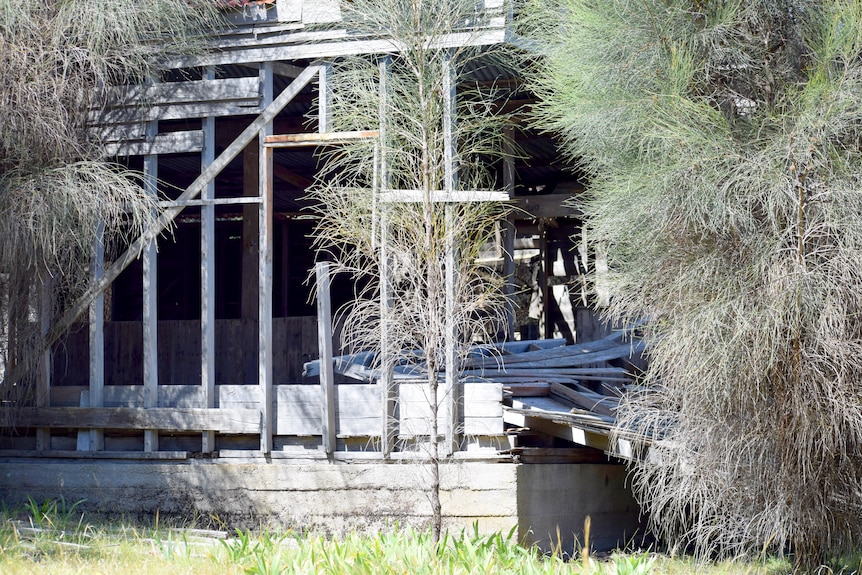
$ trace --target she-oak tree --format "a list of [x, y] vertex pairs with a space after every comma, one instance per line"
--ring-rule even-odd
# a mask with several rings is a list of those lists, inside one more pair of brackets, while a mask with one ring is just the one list
[[619, 417], [619, 432], [652, 437], [652, 446], [633, 462], [633, 485], [659, 534], [682, 547], [693, 544], [701, 554], [793, 550], [799, 569], [808, 570], [862, 544], [862, 268], [862, 5], [854, 0], [534, 0], [525, 9], [532, 19], [525, 33], [536, 40], [542, 65], [534, 67], [538, 125], [558, 133], [568, 158], [591, 179], [583, 207], [592, 241], [607, 247], [612, 273], [611, 315], [621, 321], [646, 319], [645, 333], [651, 342], [651, 365], [643, 380], [650, 391], [629, 396]]

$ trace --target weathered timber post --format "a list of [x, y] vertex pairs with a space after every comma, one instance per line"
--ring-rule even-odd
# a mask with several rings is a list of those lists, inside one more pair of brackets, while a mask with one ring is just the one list
[[320, 379], [322, 406], [322, 434], [324, 450], [328, 456], [332, 456], [336, 448], [336, 415], [332, 339], [332, 330], [330, 292], [330, 274], [328, 262], [317, 262], [316, 267], [317, 305], [318, 329], [318, 341], [320, 368]]

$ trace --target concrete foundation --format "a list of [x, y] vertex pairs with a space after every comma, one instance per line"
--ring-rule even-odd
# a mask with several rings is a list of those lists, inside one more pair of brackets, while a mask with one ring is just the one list
[[[221, 526], [249, 528], [265, 526], [339, 534], [351, 530], [366, 532], [402, 525], [427, 526], [430, 516], [427, 467], [414, 463], [360, 463], [228, 462], [224, 460], [193, 460], [181, 462], [42, 460], [20, 458], [0, 460], [0, 498], [7, 507], [21, 506], [30, 497], [37, 501], [63, 497], [69, 503], [83, 500], [78, 509], [91, 515], [121, 516], [136, 520], [152, 520], [157, 511], [160, 517], [207, 523], [214, 519]], [[479, 462], [458, 462], [441, 466], [444, 527], [454, 532], [477, 524], [480, 532], [508, 531], [517, 525], [520, 539], [547, 549], [558, 547], [569, 553], [576, 549], [575, 540], [583, 541], [583, 522], [588, 514], [592, 520], [591, 538], [593, 550], [607, 550], [626, 543], [639, 528], [638, 508], [624, 484], [625, 467], [611, 464], [526, 464]]]

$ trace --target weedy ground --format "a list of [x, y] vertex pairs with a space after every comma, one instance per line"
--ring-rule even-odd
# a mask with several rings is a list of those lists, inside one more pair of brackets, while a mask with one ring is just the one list
[[744, 563], [703, 564], [649, 552], [616, 553], [601, 559], [586, 553], [571, 559], [561, 553], [547, 554], [518, 544], [513, 533], [484, 535], [472, 530], [447, 535], [439, 545], [433, 545], [428, 533], [400, 527], [374, 536], [352, 534], [336, 539], [292, 531], [199, 529], [193, 526], [171, 527], [157, 524], [144, 526], [130, 522], [90, 523], [75, 505], [62, 500], [31, 501], [24, 508], [0, 510], [0, 572], [7, 574], [171, 574], [230, 574], [257, 575], [280, 574], [452, 574], [476, 574], [480, 573], [608, 575], [688, 574], [725, 575], [749, 574], [778, 575], [791, 571], [788, 562], [775, 559]]

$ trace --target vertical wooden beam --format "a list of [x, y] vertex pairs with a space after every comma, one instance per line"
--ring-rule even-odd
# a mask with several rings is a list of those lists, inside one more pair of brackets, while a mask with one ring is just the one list
[[[143, 366], [144, 404], [145, 408], [158, 406], [158, 315], [157, 240], [154, 236], [144, 248], [142, 255], [143, 279], [143, 310], [142, 314], [143, 332]], [[158, 178], [158, 155], [146, 155], [144, 159], [144, 181], [145, 193], [154, 197], [158, 196], [157, 182]], [[158, 451], [158, 430], [144, 430], [144, 452]], [[148, 140], [152, 140], [158, 133], [157, 121], [152, 121], [147, 124], [146, 134]], [[91, 394], [91, 404], [93, 399]]]
[[[258, 174], [260, 201], [258, 208], [259, 249], [258, 256], [258, 382], [262, 389], [263, 404], [262, 408], [261, 449], [262, 453], [270, 453], [273, 449], [274, 396], [272, 371], [273, 365], [272, 332], [272, 250], [273, 238], [272, 227], [273, 223], [272, 200], [272, 149], [265, 146], [265, 137], [272, 134], [272, 120], [258, 132]], [[260, 65], [260, 80], [262, 88], [262, 106], [268, 106], [274, 99], [273, 66], [271, 61]]]
[[375, 201], [377, 229], [374, 237], [379, 237], [378, 247], [380, 292], [380, 314], [381, 322], [380, 361], [381, 374], [379, 382], [382, 412], [381, 451], [385, 459], [394, 451], [397, 434], [396, 406], [397, 396], [393, 375], [394, 353], [389, 321], [392, 298], [390, 286], [390, 257], [388, 247], [388, 220], [386, 203], [380, 202], [377, 197], [381, 191], [389, 188], [389, 179], [386, 154], [387, 140], [388, 94], [388, 78], [391, 67], [391, 57], [387, 55], [378, 61], [379, 79], [379, 142], [376, 148], [375, 168], [373, 185]]
[[[260, 237], [259, 218], [260, 205], [244, 204], [242, 208], [242, 243], [241, 260], [240, 317], [244, 320], [257, 320], [259, 307], [258, 295], [259, 291], [258, 279], [259, 259], [258, 255], [260, 250], [259, 241]], [[255, 140], [247, 145], [243, 151], [242, 161], [243, 165], [243, 196], [249, 196], [260, 197], [262, 182], [259, 177], [261, 159], [259, 142]]]
[[550, 303], [549, 298], [551, 294], [549, 287], [549, 255], [546, 225], [544, 221], [540, 220], [539, 224], [540, 244], [539, 242], [540, 258], [540, 284], [539, 284], [542, 301], [542, 315], [540, 321], [541, 337], [548, 339], [552, 337], [553, 331], [553, 326], [550, 320]]
[[[516, 231], [514, 216], [510, 213], [506, 217], [503, 227], [503, 240], [504, 244], [503, 255], [503, 274], [505, 282], [504, 286], [506, 325], [506, 337], [509, 341], [514, 339], [515, 327], [515, 308], [514, 304], [515, 282], [515, 272], [514, 251]], [[514, 198], [515, 186], [515, 170], [514, 153], [512, 143], [515, 131], [511, 128], [506, 128], [506, 137], [503, 181], [505, 190], [510, 198]]]
[[[93, 407], [102, 407], [104, 403], [104, 292], [100, 292], [98, 296], [94, 298], [89, 307], [89, 391], [88, 395], [89, 405]], [[104, 223], [100, 222], [97, 227], [96, 238], [94, 243], [91, 264], [91, 275], [93, 282], [97, 282], [104, 272]], [[101, 451], [104, 447], [104, 435], [102, 429], [94, 429], [89, 431], [89, 439], [88, 448], [92, 451]]]
[[332, 130], [331, 119], [331, 115], [329, 111], [330, 104], [332, 97], [332, 77], [333, 71], [331, 62], [324, 62], [320, 68], [319, 81], [319, 93], [318, 100], [319, 104], [318, 111], [318, 133], [325, 133]]
[[[215, 384], [215, 251], [214, 206], [205, 204], [201, 208], [201, 383], [203, 394], [203, 403], [205, 408], [214, 408], [216, 395]], [[207, 117], [202, 120], [204, 142], [201, 159], [202, 172], [215, 160], [215, 117]], [[202, 453], [212, 453], [215, 449], [215, 433], [211, 430], [202, 432]], [[203, 200], [214, 199], [214, 181], [210, 180], [202, 190], [201, 196]], [[210, 81], [215, 79], [214, 67], [208, 67], [204, 74], [204, 79]]]
[[330, 456], [334, 453], [336, 446], [336, 409], [333, 362], [330, 281], [329, 262], [317, 262], [315, 266], [317, 294], [318, 342], [320, 369], [320, 382], [322, 397], [322, 431], [324, 451]]
[[[455, 207], [450, 201], [446, 203], [445, 259], [445, 291], [446, 335], [445, 352], [446, 358], [445, 387], [443, 397], [443, 410], [445, 430], [445, 453], [450, 456], [458, 447], [458, 413], [459, 399], [458, 384], [457, 337], [455, 319], [457, 258], [454, 234], [454, 215]], [[444, 185], [444, 191], [450, 195], [457, 189], [456, 143], [454, 130], [456, 107], [456, 86], [454, 69], [452, 65], [452, 53], [450, 49], [445, 55], [442, 69], [443, 93]]]
[[[50, 392], [52, 369], [52, 355], [51, 346], [48, 346], [42, 355], [37, 376], [36, 407], [47, 407], [50, 403]], [[39, 308], [40, 332], [43, 338], [49, 333], [51, 323], [53, 304], [53, 283], [50, 279], [46, 279], [41, 286]], [[37, 428], [36, 433], [36, 451], [50, 450], [50, 428]]]
[[279, 280], [281, 285], [281, 290], [278, 305], [278, 309], [281, 316], [289, 316], [291, 292], [291, 280], [290, 271], [291, 265], [290, 261], [291, 253], [290, 236], [291, 220], [284, 219], [280, 223], [281, 261], [281, 271]]

